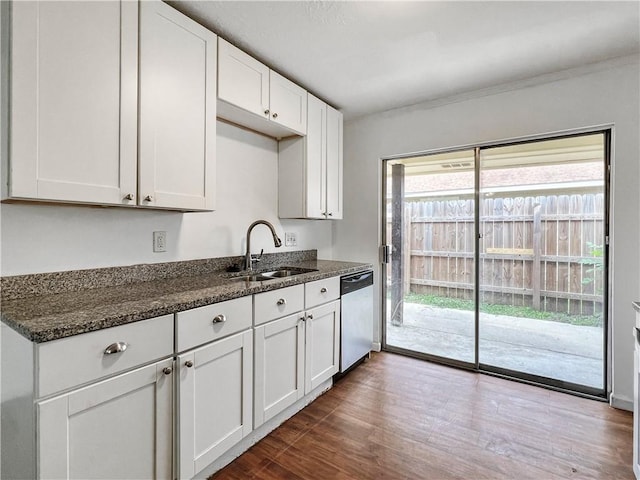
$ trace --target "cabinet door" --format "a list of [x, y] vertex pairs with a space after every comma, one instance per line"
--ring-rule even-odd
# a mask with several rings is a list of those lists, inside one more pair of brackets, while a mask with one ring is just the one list
[[140, 46], [139, 205], [194, 210], [212, 210], [214, 206], [216, 135], [216, 35], [159, 0], [140, 2]]
[[271, 70], [269, 83], [270, 89], [270, 110], [271, 120], [296, 132], [304, 136], [307, 132], [307, 91], [279, 74]]
[[255, 328], [254, 395], [254, 428], [258, 427], [304, 396], [304, 311], [260, 326]]
[[223, 39], [218, 39], [218, 98], [231, 104], [262, 117], [269, 117], [269, 68], [252, 57]]
[[343, 215], [343, 118], [342, 113], [327, 105], [327, 147], [326, 174], [327, 178], [326, 185], [326, 214], [328, 219], [342, 219]]
[[178, 356], [179, 380], [179, 425], [178, 430], [179, 470], [180, 478], [191, 478], [215, 460], [227, 450], [238, 442], [252, 430], [252, 366], [253, 338], [252, 331], [248, 330]]
[[305, 395], [338, 372], [339, 366], [340, 309], [340, 301], [338, 300], [307, 311], [306, 326], [305, 377]]
[[10, 186], [9, 197], [109, 204], [135, 204], [137, 156], [137, 65], [138, 5], [134, 2], [13, 2], [12, 6]]
[[42, 479], [58, 478], [67, 479], [91, 479], [98, 478], [121, 479], [172, 479], [172, 399], [173, 389], [172, 360], [167, 360], [123, 374], [113, 378], [37, 404], [38, 428], [38, 477]]
[[306, 218], [325, 218], [327, 178], [326, 174], [327, 160], [326, 140], [327, 138], [326, 121], [327, 105], [312, 95], [308, 95], [308, 120], [306, 142], [306, 203]]

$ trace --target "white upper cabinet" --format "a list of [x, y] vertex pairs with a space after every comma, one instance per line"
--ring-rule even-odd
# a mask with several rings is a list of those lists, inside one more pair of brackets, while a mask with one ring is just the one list
[[343, 120], [342, 113], [308, 93], [308, 128], [306, 137], [283, 139], [279, 143], [279, 217], [284, 218], [342, 219], [343, 187]]
[[138, 4], [133, 2], [12, 2], [10, 146], [9, 196], [14, 198], [111, 204], [135, 204], [137, 156], [136, 132], [137, 112]]
[[238, 107], [261, 117], [267, 117], [269, 113], [269, 68], [246, 53], [220, 38], [218, 45], [219, 62], [218, 73], [218, 98]]
[[216, 132], [216, 76], [217, 36], [159, 0], [139, 2], [12, 2], [10, 75], [11, 79], [9, 185], [3, 196], [8, 198], [95, 204], [141, 206], [187, 210], [211, 210], [214, 206]]
[[270, 71], [270, 110], [271, 120], [301, 135], [307, 134], [307, 91], [274, 71]]
[[278, 138], [294, 135], [305, 135], [307, 131], [307, 94], [306, 90], [280, 75], [241, 50], [220, 38], [218, 42], [218, 116], [229, 121]]
[[343, 219], [343, 116], [341, 112], [327, 105], [327, 133], [326, 137], [327, 165], [326, 206], [326, 214], [329, 219]]
[[140, 205], [191, 210], [212, 210], [214, 205], [216, 137], [215, 127], [216, 109], [216, 35], [160, 1], [140, 2], [140, 74], [139, 185]]

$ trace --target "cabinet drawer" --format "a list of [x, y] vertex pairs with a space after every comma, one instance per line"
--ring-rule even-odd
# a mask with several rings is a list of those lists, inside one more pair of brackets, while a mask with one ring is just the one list
[[254, 295], [254, 324], [259, 325], [274, 319], [295, 313], [304, 309], [304, 285], [301, 284], [272, 291]]
[[189, 349], [246, 329], [252, 327], [252, 296], [248, 296], [176, 313], [176, 346], [178, 353]]
[[[38, 396], [41, 397], [135, 367], [173, 354], [173, 314], [159, 317], [39, 344], [37, 348], [38, 382]], [[109, 354], [105, 353], [106, 348], [118, 343], [127, 346], [125, 350]]]
[[332, 277], [329, 278], [307, 283], [305, 285], [305, 308], [311, 308], [316, 306], [340, 298], [340, 277]]

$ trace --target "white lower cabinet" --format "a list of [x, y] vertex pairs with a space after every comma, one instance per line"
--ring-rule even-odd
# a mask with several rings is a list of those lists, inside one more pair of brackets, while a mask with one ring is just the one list
[[252, 431], [253, 332], [248, 330], [184, 353], [177, 356], [178, 380], [178, 436], [179, 478], [191, 478], [218, 458], [218, 457]]
[[256, 428], [304, 396], [304, 372], [305, 335], [304, 312], [301, 312], [255, 327], [255, 357], [254, 422]]
[[173, 360], [169, 359], [134, 370], [51, 399], [36, 403], [38, 432], [37, 441], [38, 463], [38, 479], [84, 479], [99, 478], [122, 479], [168, 479], [172, 477], [172, 436]]
[[337, 373], [339, 365], [339, 347], [340, 301], [336, 301], [304, 311], [255, 327], [255, 372], [254, 427], [258, 427], [291, 405]]
[[338, 300], [307, 311], [305, 339], [305, 395], [338, 372], [339, 366], [340, 318], [340, 301]]

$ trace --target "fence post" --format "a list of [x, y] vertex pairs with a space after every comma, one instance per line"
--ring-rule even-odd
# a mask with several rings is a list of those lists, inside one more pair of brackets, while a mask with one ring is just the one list
[[541, 269], [541, 208], [541, 204], [538, 203], [534, 205], [533, 212], [533, 252], [532, 275], [532, 298], [533, 308], [540, 311]]
[[404, 256], [406, 255], [404, 242], [405, 230], [404, 225], [405, 221], [404, 192], [404, 164], [396, 164], [392, 166], [392, 226], [391, 230], [392, 246], [391, 302], [390, 315], [392, 325], [403, 325], [403, 319], [404, 277]]

